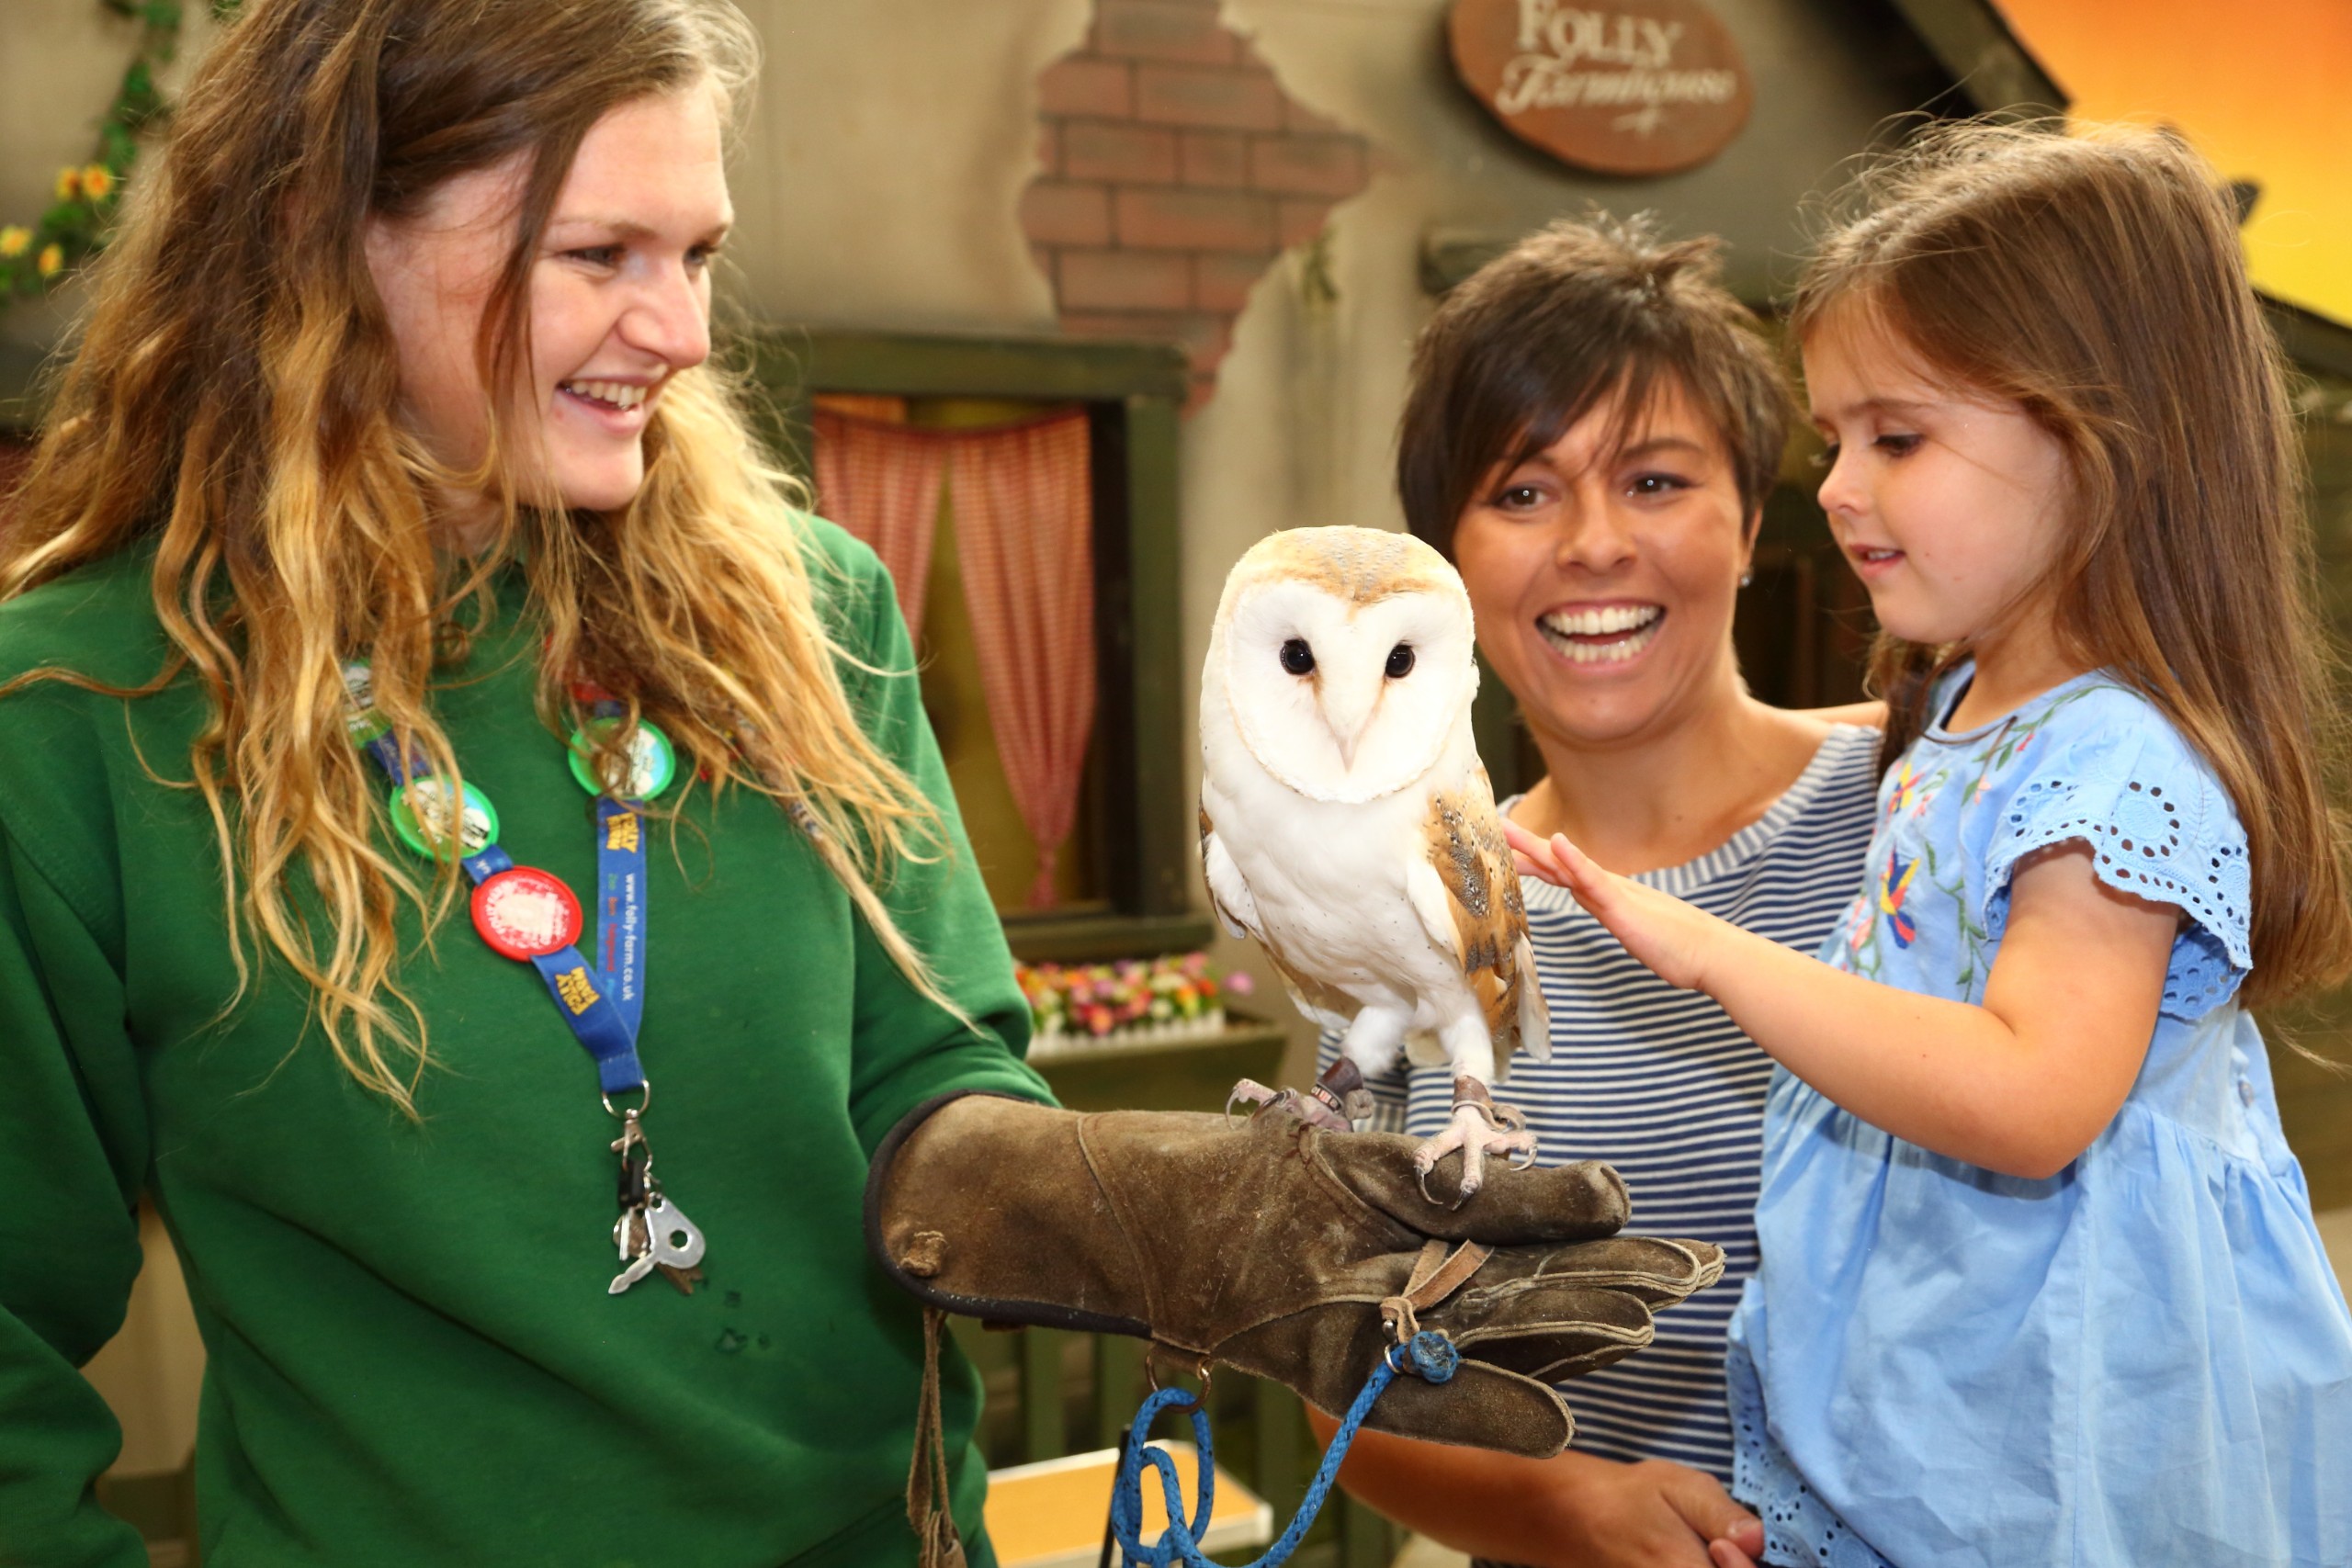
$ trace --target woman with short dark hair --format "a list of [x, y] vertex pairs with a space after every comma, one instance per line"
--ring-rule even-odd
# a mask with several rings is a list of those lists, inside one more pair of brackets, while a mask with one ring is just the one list
[[[1730, 630], [1787, 432], [1788, 394], [1750, 313], [1716, 281], [1713, 241], [1663, 242], [1648, 223], [1595, 220], [1535, 233], [1454, 290], [1420, 335], [1399, 437], [1398, 486], [1411, 528], [1453, 558], [1470, 592], [1487, 664], [1512, 694], [1545, 764], [1545, 777], [1504, 807], [1511, 819], [1540, 836], [1564, 830], [1600, 862], [1809, 953], [1849, 899], [1873, 819], [1877, 708], [1792, 713], [1758, 701], [1740, 679]], [[1521, 884], [1554, 1030], [1551, 1062], [1519, 1061], [1505, 1091], [1540, 1137], [1543, 1161], [1605, 1157], [1625, 1176], [1642, 1224], [1718, 1242], [1727, 1254], [1724, 1283], [1690, 1299], [1641, 1359], [1578, 1381], [1577, 1436], [1568, 1453], [1539, 1462], [1367, 1435], [1346, 1471], [1352, 1490], [1413, 1528], [1481, 1556], [1520, 1562], [1702, 1567], [1758, 1549], [1761, 1528], [1726, 1495], [1732, 1450], [1724, 1394], [1724, 1334], [1741, 1280], [1755, 1268], [1758, 1129], [1771, 1063], [1711, 1001], [1658, 982], [1557, 888]], [[1425, 1066], [1372, 1084], [1385, 1121], [1416, 1134], [1436, 1130], [1449, 1105], [1446, 1068]]]

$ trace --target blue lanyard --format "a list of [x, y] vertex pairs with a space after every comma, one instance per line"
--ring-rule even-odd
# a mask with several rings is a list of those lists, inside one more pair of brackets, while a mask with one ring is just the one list
[[[552, 951], [531, 953], [527, 959], [539, 973], [560, 1017], [597, 1067], [600, 1088], [606, 1097], [642, 1090], [647, 1085], [636, 1045], [643, 1011], [645, 948], [649, 919], [644, 893], [644, 818], [640, 802], [621, 802], [601, 793], [596, 799], [597, 887], [594, 914], [598, 929], [594, 946], [605, 963], [592, 965], [574, 941]], [[405, 786], [434, 776], [428, 760], [414, 750], [403, 760], [390, 733], [364, 741], [365, 748], [394, 784]], [[458, 863], [475, 886], [518, 867], [494, 840]]]
[[[636, 1051], [644, 1002], [644, 968], [648, 930], [644, 800], [662, 793], [675, 771], [675, 754], [659, 728], [642, 720], [630, 731], [627, 788], [616, 793], [591, 767], [592, 737], [626, 723], [626, 708], [597, 688], [574, 688], [594, 716], [571, 740], [571, 773], [595, 798], [597, 881], [587, 910], [559, 877], [518, 864], [500, 847], [497, 813], [487, 798], [467, 784], [456, 795], [433, 775], [428, 759], [413, 750], [404, 755], [372, 704], [372, 677], [363, 662], [344, 671], [352, 706], [351, 734], [393, 782], [392, 825], [409, 848], [432, 858], [459, 848], [461, 867], [475, 887], [470, 909], [477, 931], [492, 950], [536, 966], [562, 1021], [595, 1065], [605, 1109], [623, 1124], [610, 1147], [619, 1157], [618, 1217], [611, 1232], [623, 1269], [607, 1288], [617, 1296], [657, 1269], [686, 1294], [701, 1280], [705, 1237], [661, 1190], [642, 1126], [652, 1091]], [[582, 956], [578, 941], [591, 918], [596, 964]], [[635, 1094], [636, 1103], [616, 1108], [612, 1097]]]

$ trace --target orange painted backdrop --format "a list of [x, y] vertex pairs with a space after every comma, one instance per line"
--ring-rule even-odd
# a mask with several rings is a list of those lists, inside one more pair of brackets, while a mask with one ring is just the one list
[[2264, 191], [2245, 236], [2254, 281], [2267, 293], [2352, 325], [2352, 0], [1996, 0], [2018, 37], [2073, 98], [2073, 115], [2084, 119], [2171, 123], [2182, 129], [2227, 177], [2256, 179]]

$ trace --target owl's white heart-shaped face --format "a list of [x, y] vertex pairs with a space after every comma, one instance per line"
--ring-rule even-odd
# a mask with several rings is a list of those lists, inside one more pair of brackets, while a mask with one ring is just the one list
[[1356, 804], [1387, 795], [1418, 780], [1433, 766], [1476, 688], [1471, 615], [1458, 580], [1374, 596], [1342, 595], [1310, 579], [1272, 577], [1246, 584], [1230, 604], [1222, 649], [1227, 702], [1243, 740], [1259, 763], [1286, 786], [1312, 798]]

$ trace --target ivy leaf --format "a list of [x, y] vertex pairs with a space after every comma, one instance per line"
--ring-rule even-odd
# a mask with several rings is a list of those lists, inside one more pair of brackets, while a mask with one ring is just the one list
[[[185, 0], [100, 0], [107, 10], [144, 23], [143, 37], [100, 124], [95, 159], [121, 180], [137, 158], [136, 136], [141, 128], [167, 114], [169, 107], [154, 79], [157, 66], [173, 60], [185, 17]], [[0, 304], [17, 294], [38, 296], [62, 282], [77, 265], [104, 245], [117, 201], [111, 195], [105, 201], [66, 200], [51, 207], [37, 224], [27, 255], [0, 261]], [[52, 276], [40, 276], [38, 256], [54, 243], [64, 264]], [[239, 0], [209, 0], [213, 16], [226, 19], [235, 15]]]
[[113, 122], [133, 130], [159, 113], [164, 106], [147, 62], [141, 60], [133, 63], [126, 72], [114, 106]]

